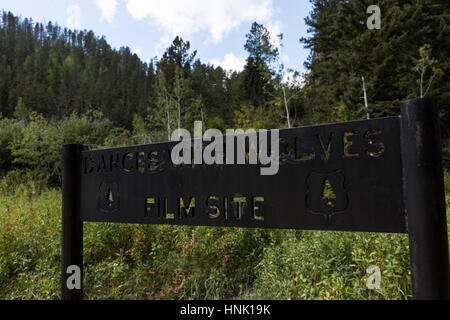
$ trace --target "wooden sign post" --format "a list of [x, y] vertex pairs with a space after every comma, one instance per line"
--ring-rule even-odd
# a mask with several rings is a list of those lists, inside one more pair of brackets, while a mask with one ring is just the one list
[[[260, 174], [261, 164], [189, 164], [175, 165], [170, 154], [178, 142], [89, 151], [84, 151], [81, 145], [65, 145], [63, 153], [63, 225], [62, 258], [62, 299], [82, 299], [82, 288], [69, 288], [68, 280], [71, 275], [67, 268], [79, 268], [82, 277], [82, 222], [104, 222], [228, 227], [347, 231], [360, 232], [409, 233], [413, 292], [415, 299], [449, 299], [449, 266], [447, 229], [437, 107], [432, 99], [404, 101], [401, 108], [401, 116], [279, 130], [279, 169], [277, 175], [265, 176]], [[235, 141], [244, 141], [247, 154], [260, 147], [261, 132], [254, 136], [256, 144], [249, 135], [234, 136], [223, 144], [224, 153], [235, 157], [236, 152], [226, 152], [241, 145]], [[332, 190], [326, 195], [325, 188]]]

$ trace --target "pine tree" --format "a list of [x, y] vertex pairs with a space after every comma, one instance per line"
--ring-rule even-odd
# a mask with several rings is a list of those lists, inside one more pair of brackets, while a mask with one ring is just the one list
[[167, 137], [167, 141], [171, 140], [172, 129], [175, 127], [176, 119], [176, 113], [175, 104], [169, 91], [164, 72], [161, 71], [157, 73], [155, 81], [156, 102], [155, 107], [148, 110], [148, 114], [147, 119], [150, 125], [151, 129], [157, 132], [160, 131], [166, 131]]
[[[428, 43], [431, 49], [430, 59], [436, 60], [436, 68], [447, 70], [450, 65], [450, 30], [449, 26], [450, 12], [450, 3], [445, 0], [428, 0], [414, 1], [386, 0], [379, 3], [382, 13], [381, 30], [369, 30], [365, 24], [369, 16], [366, 12], [367, 7], [374, 3], [364, 0], [313, 0], [313, 10], [306, 22], [313, 36], [300, 41], [312, 51], [307, 66], [309, 73], [304, 91], [308, 102], [307, 108], [314, 118], [320, 121], [330, 121], [331, 110], [344, 104], [353, 112], [352, 117], [361, 117], [357, 111], [360, 105], [360, 98], [363, 94], [361, 79], [365, 78], [367, 97], [372, 117], [398, 115], [401, 100], [418, 97], [417, 73], [413, 69], [419, 56], [419, 49]], [[435, 77], [427, 95], [436, 97], [442, 110], [449, 110], [450, 76], [446, 74], [441, 77]], [[443, 123], [450, 122], [449, 112], [443, 111], [441, 117]]]
[[247, 40], [245, 46], [244, 46], [249, 54], [244, 70], [244, 83], [247, 97], [250, 101], [252, 103], [260, 108], [262, 108], [272, 95], [274, 90], [272, 81], [274, 76], [274, 72], [272, 69], [272, 64], [276, 59], [278, 55], [278, 49], [273, 46], [271, 40], [269, 31], [262, 25], [254, 22], [249, 32], [246, 36]]

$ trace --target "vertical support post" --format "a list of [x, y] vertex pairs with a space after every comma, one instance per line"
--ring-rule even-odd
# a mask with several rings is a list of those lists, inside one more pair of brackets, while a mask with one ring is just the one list
[[[83, 225], [79, 215], [79, 178], [80, 170], [82, 145], [64, 145], [63, 150], [62, 161], [63, 165], [62, 180], [62, 253], [62, 271], [61, 296], [63, 300], [82, 300], [83, 238]], [[69, 281], [72, 285], [67, 285]], [[74, 284], [78, 286], [73, 287]]]
[[444, 186], [438, 112], [436, 102], [431, 99], [416, 99], [403, 102], [401, 106], [401, 135], [404, 198], [409, 238], [412, 289], [414, 299], [420, 300], [441, 299], [449, 299], [449, 256], [446, 215]]

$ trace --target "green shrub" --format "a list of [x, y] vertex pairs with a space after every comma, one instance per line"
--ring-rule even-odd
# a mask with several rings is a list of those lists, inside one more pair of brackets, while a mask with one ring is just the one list
[[13, 157], [9, 146], [11, 141], [21, 139], [22, 132], [23, 128], [23, 124], [15, 120], [5, 119], [0, 119], [0, 175], [4, 174], [12, 168]]
[[94, 112], [93, 113], [81, 115], [74, 113], [62, 123], [63, 133], [63, 140], [64, 144], [82, 144], [89, 148], [99, 148], [104, 145], [106, 139], [114, 129], [113, 123], [109, 120], [103, 117], [102, 113]]
[[60, 160], [63, 140], [59, 128], [51, 124], [41, 116], [35, 113], [31, 113], [30, 120], [22, 129], [22, 134], [17, 136], [11, 141], [9, 146], [15, 167], [14, 169], [26, 172], [33, 180], [42, 183], [42, 185], [47, 185], [58, 180], [56, 179], [61, 176]]
[[105, 145], [112, 144], [118, 144], [121, 140], [123, 144], [129, 143], [129, 133], [125, 130], [114, 128], [112, 122], [104, 118], [98, 113], [79, 115], [75, 113], [62, 122], [49, 121], [36, 113], [31, 113], [28, 121], [24, 121], [4, 119], [0, 120], [0, 172], [6, 177], [2, 186], [13, 186], [16, 182], [31, 181], [39, 189], [45, 189], [46, 187], [59, 186], [61, 181], [61, 163], [62, 145], [67, 144], [82, 144], [89, 148], [100, 148]]

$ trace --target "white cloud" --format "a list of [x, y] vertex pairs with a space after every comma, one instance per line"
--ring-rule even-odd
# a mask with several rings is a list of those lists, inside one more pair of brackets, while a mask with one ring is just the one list
[[269, 31], [272, 44], [279, 49], [280, 49], [280, 40], [279, 36], [282, 32], [282, 23], [279, 21], [274, 21], [276, 22], [269, 21], [267, 25], [266, 26], [267, 30]]
[[162, 55], [163, 51], [164, 51], [169, 47], [172, 42], [173, 38], [171, 36], [165, 35], [161, 37], [158, 44], [156, 45], [155, 50], [155, 55], [158, 56]]
[[111, 24], [113, 23], [115, 16], [118, 4], [118, 0], [95, 0], [95, 4], [101, 9], [101, 16], [100, 20], [102, 21], [106, 21]]
[[280, 34], [282, 34], [283, 25], [281, 21], [270, 21], [267, 25], [266, 27], [270, 33], [271, 41], [273, 46], [274, 45], [279, 51], [280, 57], [280, 62], [284, 64], [286, 64], [290, 62], [290, 57], [286, 54], [284, 49], [281, 45], [281, 40], [279, 37]]
[[215, 43], [219, 43], [225, 35], [242, 23], [257, 21], [261, 23], [270, 22], [274, 13], [273, 0], [188, 0], [127, 0], [127, 8], [132, 17], [139, 20], [148, 19], [163, 30], [164, 36], [174, 37], [178, 35], [188, 39], [194, 34], [199, 32], [206, 31], [209, 35], [209, 40]]
[[69, 5], [66, 10], [66, 12], [68, 15], [67, 23], [67, 27], [70, 29], [81, 29], [81, 10], [79, 6], [77, 5]]
[[221, 66], [224, 70], [229, 71], [238, 71], [238, 72], [242, 71], [244, 67], [246, 62], [246, 58], [240, 58], [236, 57], [233, 53], [229, 53], [225, 55], [223, 60], [214, 59], [210, 60], [210, 63], [215, 66]]
[[132, 52], [137, 55], [140, 56], [142, 56], [142, 50], [138, 47], [133, 47], [131, 48], [131, 52]]

